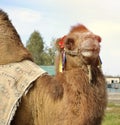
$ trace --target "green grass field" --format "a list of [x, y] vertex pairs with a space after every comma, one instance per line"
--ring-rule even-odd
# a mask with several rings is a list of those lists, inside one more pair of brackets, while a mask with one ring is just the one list
[[102, 125], [120, 125], [120, 103], [119, 105], [111, 104], [113, 103], [109, 104], [108, 105], [108, 106], [106, 110], [105, 117], [103, 121]]

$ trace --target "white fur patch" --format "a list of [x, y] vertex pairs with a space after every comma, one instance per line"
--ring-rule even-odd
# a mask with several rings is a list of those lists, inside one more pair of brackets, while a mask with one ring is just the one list
[[89, 57], [93, 56], [93, 52], [91, 51], [85, 51], [81, 53], [84, 57]]

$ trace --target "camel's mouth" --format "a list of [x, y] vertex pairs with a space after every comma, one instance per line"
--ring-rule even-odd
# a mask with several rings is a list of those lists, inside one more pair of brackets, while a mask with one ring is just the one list
[[86, 57], [87, 58], [94, 58], [98, 57], [99, 53], [100, 50], [98, 49], [83, 49], [81, 52], [82, 56]]

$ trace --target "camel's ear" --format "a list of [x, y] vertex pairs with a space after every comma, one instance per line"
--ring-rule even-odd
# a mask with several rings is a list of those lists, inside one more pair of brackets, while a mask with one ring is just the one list
[[66, 37], [66, 35], [61, 38], [58, 38], [55, 43], [55, 45], [57, 49], [57, 50], [61, 52], [63, 49], [64, 51], [64, 41]]
[[100, 41], [101, 43], [101, 37], [97, 35], [95, 36], [99, 43]]
[[73, 50], [75, 47], [75, 42], [74, 38], [68, 38], [70, 37], [66, 38], [64, 45], [66, 49], [71, 50]]

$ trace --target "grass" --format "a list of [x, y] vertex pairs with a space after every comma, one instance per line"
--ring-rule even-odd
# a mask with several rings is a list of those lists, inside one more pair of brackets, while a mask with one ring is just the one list
[[102, 125], [120, 125], [120, 103], [119, 105], [113, 104], [115, 103], [111, 103], [109, 104], [108, 105], [105, 113], [105, 117], [103, 121]]

